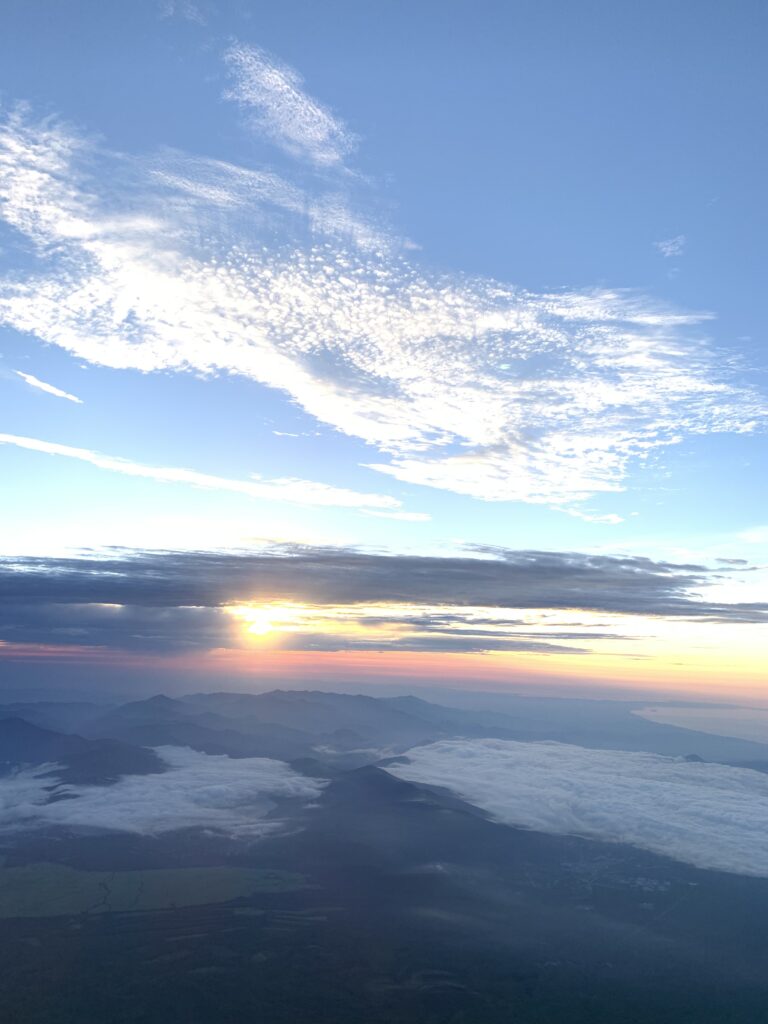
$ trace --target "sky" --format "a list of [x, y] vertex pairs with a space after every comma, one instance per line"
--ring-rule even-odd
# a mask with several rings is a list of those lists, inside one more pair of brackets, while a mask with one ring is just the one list
[[765, 110], [768, 13], [762, 3], [437, 2], [252, 4], [148, 0], [122, 5], [66, 0], [7, 0], [0, 15], [0, 666], [5, 687], [74, 686], [129, 692], [286, 686], [426, 686], [624, 696], [638, 693], [767, 704], [768, 544], [763, 258], [767, 242]]

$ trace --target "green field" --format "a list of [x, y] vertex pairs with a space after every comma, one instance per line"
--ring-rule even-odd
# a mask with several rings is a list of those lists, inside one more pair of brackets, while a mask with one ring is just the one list
[[112, 912], [147, 911], [226, 902], [260, 892], [281, 892], [302, 888], [304, 880], [301, 876], [287, 872], [228, 867], [211, 867], [104, 872], [79, 870], [59, 864], [37, 863], [16, 867], [0, 867], [0, 918], [61, 916]]

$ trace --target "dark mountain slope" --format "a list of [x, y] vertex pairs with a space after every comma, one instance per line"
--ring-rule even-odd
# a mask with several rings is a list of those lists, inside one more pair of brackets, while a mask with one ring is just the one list
[[64, 733], [82, 733], [83, 726], [92, 719], [105, 713], [106, 707], [102, 705], [80, 701], [31, 701], [5, 704], [0, 705], [0, 718], [18, 717], [42, 728]]
[[251, 724], [268, 723], [299, 730], [344, 749], [356, 745], [410, 747], [445, 735], [441, 728], [421, 718], [416, 718], [380, 699], [363, 695], [328, 693], [317, 691], [275, 691], [261, 694], [219, 693], [192, 695], [184, 699], [186, 704], [237, 720], [241, 729]]
[[298, 730], [250, 721], [241, 721], [235, 716], [228, 718], [161, 695], [146, 700], [125, 704], [90, 722], [85, 731], [89, 737], [106, 737], [130, 743], [150, 746], [171, 745], [187, 746], [211, 754], [226, 754], [233, 757], [268, 757], [283, 760], [291, 760], [311, 755], [315, 739]]
[[499, 708], [491, 710], [466, 709], [443, 706], [412, 697], [381, 698], [381, 702], [454, 735], [479, 736], [525, 741], [551, 740], [593, 748], [652, 752], [670, 756], [697, 754], [705, 760], [730, 764], [765, 763], [768, 759], [768, 744], [705, 733], [681, 727], [653, 722], [632, 713], [645, 705], [640, 703], [606, 700], [586, 700], [563, 698], [536, 698], [511, 696], [497, 697]]
[[67, 782], [81, 784], [102, 784], [116, 781], [120, 776], [132, 774], [147, 774], [164, 771], [163, 762], [153, 751], [113, 740], [89, 740], [77, 735], [57, 733], [37, 726], [16, 717], [0, 719], [0, 774], [21, 766], [54, 763], [64, 767], [55, 773]]

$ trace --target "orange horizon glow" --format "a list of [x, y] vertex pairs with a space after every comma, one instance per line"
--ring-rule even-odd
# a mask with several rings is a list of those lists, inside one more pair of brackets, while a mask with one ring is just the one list
[[628, 691], [643, 690], [664, 697], [692, 700], [731, 701], [738, 699], [768, 704], [768, 682], [763, 662], [751, 657], [713, 659], [708, 653], [636, 658], [603, 654], [550, 654], [515, 652], [463, 653], [387, 651], [297, 651], [258, 646], [249, 648], [217, 648], [192, 654], [133, 652], [111, 648], [0, 642], [0, 662], [81, 663], [85, 666], [119, 667], [159, 673], [158, 683], [169, 673], [188, 675], [192, 685], [216, 684], [235, 676], [239, 685], [246, 680], [278, 685], [326, 684], [332, 681], [347, 686], [356, 682], [454, 688], [520, 691], [521, 687], [533, 692], [554, 685], [571, 689], [587, 688], [599, 691], [601, 697], [621, 696]]

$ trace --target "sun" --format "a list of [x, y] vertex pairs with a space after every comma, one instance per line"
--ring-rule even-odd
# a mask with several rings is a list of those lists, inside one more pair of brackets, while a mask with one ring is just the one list
[[276, 619], [276, 615], [274, 609], [264, 608], [262, 609], [253, 609], [247, 618], [247, 631], [252, 634], [259, 635], [265, 635], [269, 633], [274, 632], [277, 626]]
[[296, 614], [296, 606], [268, 604], [260, 606], [233, 606], [228, 608], [229, 613], [235, 616], [244, 625], [246, 633], [259, 637], [265, 637], [270, 634], [289, 631], [295, 624]]

